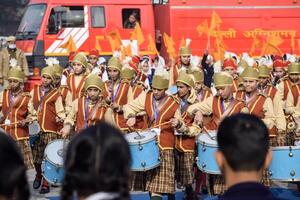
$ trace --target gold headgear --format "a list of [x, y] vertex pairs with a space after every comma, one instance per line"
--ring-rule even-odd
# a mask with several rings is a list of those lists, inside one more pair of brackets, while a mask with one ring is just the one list
[[94, 87], [100, 90], [100, 92], [101, 94], [104, 90], [104, 84], [100, 77], [98, 75], [94, 74], [90, 74], [85, 81], [84, 85], [84, 89], [86, 92], [88, 88], [93, 87]]
[[88, 64], [88, 60], [84, 52], [80, 52], [76, 54], [72, 62], [74, 63], [78, 63], [80, 64], [85, 68], [87, 68]]
[[288, 66], [288, 74], [300, 74], [300, 63], [290, 63]]
[[232, 86], [233, 84], [233, 79], [231, 75], [226, 72], [218, 72], [220, 73], [215, 73], [213, 76], [213, 80], [216, 88], [217, 87]]
[[15, 68], [11, 68], [8, 73], [8, 77], [9, 81], [11, 79], [16, 80], [20, 82], [24, 82], [25, 75], [23, 71], [21, 69]]
[[258, 80], [259, 78], [259, 74], [258, 70], [252, 67], [248, 67], [247, 69], [246, 67], [242, 74], [243, 80], [247, 79], [248, 80]]
[[118, 59], [119, 58], [117, 58], [113, 56], [109, 59], [107, 67], [109, 68], [113, 68], [119, 70], [121, 73], [122, 68], [122, 64], [121, 63]]
[[179, 74], [177, 79], [176, 82], [180, 82], [185, 84], [189, 86], [190, 87], [194, 88], [195, 84], [194, 77], [190, 74], [185, 73], [187, 72], [181, 71]]

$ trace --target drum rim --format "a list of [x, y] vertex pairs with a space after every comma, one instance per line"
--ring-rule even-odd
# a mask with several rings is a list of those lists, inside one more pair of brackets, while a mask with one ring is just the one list
[[129, 146], [135, 146], [137, 144], [145, 144], [153, 141], [154, 140], [158, 141], [157, 140], [157, 134], [155, 134], [154, 137], [152, 137], [143, 141], [138, 141], [134, 142], [128, 141], [128, 140], [125, 135], [126, 141], [127, 141]]
[[[46, 153], [46, 152], [48, 145], [49, 145], [57, 141], [65, 141], [63, 140], [65, 139], [56, 139], [58, 140], [54, 140], [48, 143], [44, 151], [44, 160], [46, 160], [50, 162], [52, 164], [56, 166], [63, 166], [64, 164], [64, 161], [63, 163], [62, 165], [54, 163], [54, 162], [50, 160]], [[70, 141], [69, 140], [64, 140], [67, 142], [69, 143]], [[64, 159], [63, 157], [63, 162], [64, 160]]]
[[[63, 180], [60, 184], [59, 182], [55, 183], [52, 181], [51, 181], [46, 177], [44, 172], [42, 173], [43, 177], [44, 178], [45, 178], [47, 182], [51, 183], [53, 185], [57, 186], [61, 186], [63, 184]], [[64, 176], [63, 179], [64, 181]]]
[[140, 171], [141, 172], [150, 170], [155, 168], [159, 166], [160, 166], [161, 162], [159, 161], [157, 162], [159, 163], [154, 166], [145, 168], [142, 170], [137, 170], [137, 168], [131, 168], [131, 171], [139, 172]]
[[220, 175], [222, 174], [220, 170], [219, 171], [209, 170], [205, 170], [201, 167], [199, 166], [199, 162], [195, 163], [197, 164], [197, 168], [203, 172], [204, 172], [209, 174]]
[[271, 180], [273, 180], [285, 182], [296, 182], [300, 181], [300, 178], [292, 179], [286, 179], [274, 178], [270, 177]]
[[275, 150], [273, 151], [280, 150], [289, 150], [290, 147], [291, 147], [291, 150], [295, 150], [300, 149], [300, 146], [278, 146], [279, 147], [271, 147], [272, 151]]
[[203, 142], [199, 142], [196, 144], [201, 145], [202, 145], [206, 147], [214, 147], [218, 148], [218, 145], [217, 144], [213, 145], [215, 144], [211, 144]]

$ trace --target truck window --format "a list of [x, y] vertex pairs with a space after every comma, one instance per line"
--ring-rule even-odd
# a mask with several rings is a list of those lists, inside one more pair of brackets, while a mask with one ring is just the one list
[[106, 26], [105, 21], [105, 16], [104, 7], [102, 6], [94, 6], [92, 7], [91, 8], [91, 15], [92, 27], [97, 28], [102, 28]]
[[84, 10], [83, 6], [69, 6], [71, 7], [66, 7], [67, 9], [67, 11], [62, 13], [62, 27], [84, 27]]
[[123, 28], [128, 29], [133, 29], [135, 27], [136, 23], [139, 23], [141, 27], [140, 14], [140, 9], [135, 8], [131, 8], [129, 9], [122, 9], [122, 16]]

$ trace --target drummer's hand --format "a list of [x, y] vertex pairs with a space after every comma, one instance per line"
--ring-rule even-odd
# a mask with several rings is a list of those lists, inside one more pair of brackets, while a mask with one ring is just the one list
[[21, 128], [22, 127], [26, 126], [26, 122], [27, 124], [26, 120], [22, 120], [18, 122], [18, 124]]
[[119, 105], [114, 102], [111, 106], [112, 109], [116, 112], [120, 112], [120, 110], [121, 110]]
[[179, 120], [177, 118], [173, 118], [169, 121], [171, 122], [171, 126], [174, 128], [178, 126], [179, 124]]
[[134, 117], [130, 117], [129, 119], [128, 117], [127, 124], [129, 127], [133, 127], [134, 126], [136, 122], [136, 118]]
[[60, 130], [59, 134], [62, 135], [63, 138], [65, 138], [69, 135], [71, 131], [71, 127], [68, 125], [66, 126], [65, 126]]
[[196, 124], [200, 126], [201, 124], [202, 126], [203, 120], [203, 116], [201, 112], [202, 111], [197, 111], [195, 114], [194, 121]]

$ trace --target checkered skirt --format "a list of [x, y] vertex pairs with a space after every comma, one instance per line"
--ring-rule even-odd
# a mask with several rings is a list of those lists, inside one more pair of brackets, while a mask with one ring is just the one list
[[161, 162], [160, 166], [154, 169], [148, 171], [147, 173], [146, 190], [151, 192], [152, 193], [174, 193], [175, 191], [175, 164], [174, 151], [172, 150], [161, 150], [160, 154]]
[[194, 161], [194, 152], [182, 152], [176, 151], [175, 157], [176, 161], [175, 171], [176, 175], [176, 179], [179, 184], [185, 185], [192, 184], [194, 179], [194, 173], [193, 169]]

